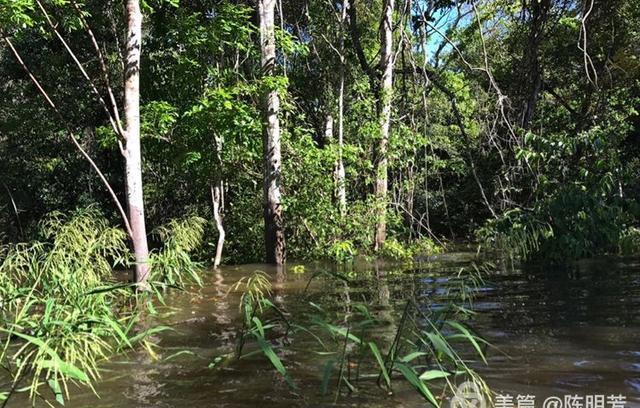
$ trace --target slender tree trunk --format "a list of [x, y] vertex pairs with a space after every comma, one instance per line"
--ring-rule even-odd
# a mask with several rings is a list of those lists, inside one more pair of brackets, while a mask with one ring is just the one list
[[225, 232], [223, 222], [222, 209], [224, 204], [223, 191], [223, 183], [221, 180], [220, 182], [212, 183], [210, 187], [214, 217], [218, 233], [218, 238], [214, 262], [214, 268], [218, 268], [221, 263], [221, 260], [225, 237]]
[[221, 262], [222, 253], [225, 237], [226, 236], [223, 221], [224, 203], [224, 182], [223, 175], [224, 173], [222, 157], [223, 139], [214, 134], [214, 146], [215, 160], [217, 168], [217, 172], [211, 177], [210, 187], [214, 219], [215, 220], [218, 233], [218, 238], [214, 262], [214, 268], [218, 268]]
[[393, 45], [393, 29], [392, 24], [393, 20], [394, 0], [385, 0], [380, 30], [381, 54], [380, 64], [382, 69], [382, 77], [379, 90], [378, 115], [380, 126], [380, 138], [375, 150], [375, 162], [376, 178], [374, 191], [378, 207], [377, 216], [377, 221], [374, 240], [374, 250], [380, 250], [384, 244], [386, 237], [386, 214], [388, 182], [388, 159], [387, 155], [391, 113], [391, 104], [393, 88], [393, 68], [394, 64]]
[[325, 135], [324, 142], [328, 145], [332, 144], [333, 142], [333, 135], [334, 119], [332, 115], [331, 114], [327, 114], [325, 118]]
[[344, 136], [344, 99], [345, 77], [345, 43], [344, 38], [347, 20], [347, 11], [350, 6], [348, 0], [343, 0], [342, 8], [341, 21], [340, 52], [339, 82], [338, 99], [338, 129], [337, 133], [338, 145], [338, 157], [336, 165], [336, 173], [337, 193], [336, 193], [339, 209], [342, 216], [346, 215], [346, 178], [343, 158]]
[[[334, 195], [335, 203], [337, 203], [341, 215], [344, 215], [346, 208], [346, 198], [344, 182], [344, 167], [342, 163], [340, 139], [338, 143], [339, 154], [334, 163], [333, 175], [334, 191]], [[334, 144], [334, 119], [331, 114], [327, 114], [325, 122], [325, 140], [327, 144]]]
[[126, 125], [125, 133], [126, 143], [123, 153], [125, 158], [127, 202], [136, 264], [134, 280], [138, 283], [145, 283], [149, 275], [148, 254], [148, 247], [144, 214], [140, 133], [140, 62], [142, 39], [142, 15], [139, 0], [126, 0], [127, 31], [126, 46], [126, 64], [124, 88], [124, 106]]
[[[280, 101], [277, 89], [266, 89], [262, 95], [264, 166], [264, 210], [265, 234], [266, 262], [281, 265], [285, 263], [285, 245], [284, 226], [281, 202], [280, 181], [281, 164], [280, 125], [278, 116], [280, 108]], [[276, 0], [259, 0], [258, 4], [260, 24], [260, 38], [262, 70], [264, 77], [274, 76], [276, 53], [274, 22], [274, 12]]]

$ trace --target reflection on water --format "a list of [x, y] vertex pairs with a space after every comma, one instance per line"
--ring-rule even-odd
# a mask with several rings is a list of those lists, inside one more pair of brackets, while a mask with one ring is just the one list
[[[215, 371], [207, 367], [215, 357], [233, 351], [238, 323], [238, 294], [228, 292], [235, 282], [257, 269], [269, 272], [273, 279], [275, 300], [284, 313], [292, 314], [312, 301], [341, 315], [351, 302], [364, 302], [389, 327], [379, 334], [380, 339], [392, 336], [407, 296], [414, 296], [422, 304], [437, 305], [449, 288], [449, 278], [470, 261], [469, 254], [446, 255], [420, 268], [392, 268], [369, 265], [360, 266], [370, 278], [360, 278], [354, 273], [352, 283], [323, 279], [314, 280], [304, 297], [302, 293], [312, 272], [327, 266], [307, 265], [305, 274], [299, 275], [262, 265], [244, 265], [210, 272], [203, 288], [167, 296], [168, 307], [161, 308], [155, 323], [173, 326], [174, 330], [158, 334], [160, 361], [154, 361], [145, 352], [135, 352], [106, 364], [103, 381], [97, 384], [98, 398], [85, 390], [75, 395], [67, 405], [75, 407], [158, 407], [207, 406], [236, 407], [331, 406], [334, 399], [321, 398], [319, 388], [323, 360], [314, 352], [317, 345], [294, 339], [281, 355], [302, 392], [295, 395], [265, 360], [257, 356], [235, 362]], [[637, 312], [640, 302], [640, 261], [610, 258], [580, 263], [570, 271], [531, 267], [524, 271], [498, 271], [487, 277], [474, 302], [475, 315], [469, 324], [500, 350], [489, 351], [489, 366], [473, 363], [497, 393], [536, 395], [536, 407], [548, 396], [611, 394], [624, 394], [627, 398], [627, 406], [640, 406], [640, 316]], [[392, 396], [372, 386], [363, 387], [358, 394], [340, 399], [338, 406], [397, 407], [425, 406], [424, 402], [412, 390], [399, 383]]]

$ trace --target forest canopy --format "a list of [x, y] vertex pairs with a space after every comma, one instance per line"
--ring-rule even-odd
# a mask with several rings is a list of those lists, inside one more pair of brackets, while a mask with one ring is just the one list
[[[39, 221], [52, 212], [97, 206], [113, 224], [126, 229], [138, 260], [159, 243], [147, 231], [176, 218], [193, 215], [205, 218], [205, 245], [199, 255], [217, 263], [284, 262], [285, 256], [292, 259], [331, 258], [398, 251], [424, 239], [434, 246], [453, 241], [471, 241], [506, 248], [521, 256], [559, 261], [604, 253], [637, 251], [640, 142], [638, 107], [640, 71], [640, 4], [633, 0], [414, 1], [409, 0], [275, 1], [146, 1], [2, 0], [0, 4], [0, 72], [1, 240], [8, 244], [33, 238]], [[216, 258], [217, 240], [225, 244]]]

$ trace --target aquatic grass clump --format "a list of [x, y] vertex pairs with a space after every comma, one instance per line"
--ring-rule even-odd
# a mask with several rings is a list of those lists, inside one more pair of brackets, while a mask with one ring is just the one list
[[554, 235], [554, 231], [552, 227], [549, 223], [537, 220], [534, 215], [519, 209], [515, 209], [505, 212], [500, 218], [487, 221], [483, 227], [479, 229], [476, 233], [479, 242], [484, 249], [503, 251], [512, 259], [521, 259], [526, 261], [539, 253], [541, 248], [545, 241], [551, 239]]
[[622, 232], [618, 242], [618, 250], [619, 254], [627, 256], [636, 255], [640, 254], [640, 228], [631, 227]]
[[[278, 372], [292, 389], [297, 389], [283, 363], [276, 353], [270, 341], [267, 337], [269, 330], [276, 328], [278, 323], [284, 323], [287, 331], [291, 328], [284, 314], [270, 299], [272, 286], [267, 274], [262, 271], [255, 271], [249, 278], [240, 280], [233, 286], [231, 290], [242, 290], [240, 302], [240, 310], [243, 317], [243, 325], [239, 337], [236, 355], [238, 359], [243, 358], [243, 349], [249, 337], [254, 339], [258, 349]], [[275, 311], [275, 317], [268, 317], [267, 311]], [[284, 337], [288, 336], [285, 331]]]
[[[441, 397], [455, 394], [457, 382], [470, 381], [479, 392], [489, 396], [490, 390], [482, 378], [467, 362], [476, 357], [486, 365], [485, 351], [489, 344], [469, 328], [464, 322], [472, 312], [467, 307], [477, 287], [480, 272], [484, 267], [473, 267], [469, 271], [464, 267], [456, 277], [461, 287], [448, 295], [449, 302], [434, 308], [419, 305], [414, 298], [407, 299], [402, 314], [398, 320], [391, 319], [395, 329], [390, 343], [376, 335], [386, 324], [374, 317], [365, 304], [355, 303], [347, 306], [351, 309], [340, 323], [331, 314], [318, 305], [313, 303], [314, 309], [321, 313], [315, 313], [311, 319], [312, 327], [324, 353], [328, 353], [327, 342], [319, 340], [328, 335], [340, 349], [328, 358], [323, 372], [322, 393], [327, 394], [331, 378], [337, 377], [334, 401], [338, 399], [343, 388], [350, 394], [358, 392], [358, 387], [368, 387], [366, 381], [376, 377], [376, 384], [389, 392], [393, 392], [394, 384], [401, 380], [407, 381], [426, 401], [435, 406], [440, 406]], [[371, 369], [378, 370], [372, 374]]]
[[438, 244], [432, 239], [426, 237], [422, 237], [410, 242], [408, 245], [399, 241], [395, 238], [390, 238], [386, 240], [382, 248], [375, 254], [368, 250], [356, 247], [353, 241], [349, 240], [335, 240], [325, 251], [324, 256], [339, 264], [346, 264], [353, 261], [360, 254], [371, 258], [378, 256], [389, 261], [407, 263], [444, 252], [444, 247]]
[[[29, 392], [30, 398], [47, 398], [42, 389], [48, 389], [60, 404], [69, 398], [69, 382], [92, 387], [92, 382], [100, 378], [99, 363], [122, 349], [141, 343], [153, 354], [152, 348], [144, 338], [167, 328], [152, 327], [135, 334], [132, 326], [138, 321], [138, 297], [133, 289], [134, 284], [117, 282], [113, 274], [114, 268], [130, 268], [132, 261], [126, 235], [121, 229], [111, 226], [94, 206], [72, 212], [69, 216], [57, 212], [53, 213], [39, 224], [39, 234], [42, 240], [0, 247], [0, 318], [2, 322], [0, 336], [3, 346], [0, 355], [0, 364], [9, 380], [5, 389], [0, 389], [0, 399], [8, 399], [17, 391]], [[174, 220], [155, 230], [154, 234], [163, 242], [163, 247], [151, 256], [153, 288], [182, 287], [188, 280], [200, 284], [199, 264], [192, 261], [189, 254], [201, 244], [205, 221], [197, 217], [189, 217], [182, 220]]]
[[94, 206], [75, 212], [68, 217], [60, 213], [54, 213], [38, 225], [43, 240], [4, 247], [0, 266], [1, 328], [3, 348], [0, 354], [0, 363], [9, 379], [8, 389], [0, 390], [0, 396], [7, 399], [17, 390], [29, 392], [31, 398], [42, 395], [41, 386], [46, 385], [60, 404], [69, 396], [68, 382], [75, 382], [91, 386], [91, 381], [99, 378], [98, 363], [107, 358], [117, 345], [128, 344], [127, 334], [136, 317], [131, 308], [134, 296], [131, 290], [113, 281], [112, 272], [115, 266], [128, 266], [130, 260], [125, 233], [109, 224]]
[[172, 220], [154, 230], [152, 234], [164, 244], [160, 250], [152, 252], [150, 256], [151, 270], [150, 282], [182, 288], [186, 283], [191, 282], [201, 286], [202, 282], [199, 273], [202, 268], [201, 264], [192, 260], [191, 253], [202, 245], [206, 220], [196, 216], [192, 216], [177, 220]]
[[[265, 357], [293, 390], [300, 391], [281, 356], [288, 353], [278, 353], [276, 347], [284, 348], [294, 343], [296, 336], [308, 336], [319, 345], [320, 350], [310, 350], [325, 359], [319, 370], [321, 377], [319, 387], [323, 395], [327, 395], [335, 383], [334, 402], [344, 395], [345, 389], [348, 394], [357, 393], [359, 389], [377, 385], [390, 393], [399, 381], [408, 383], [430, 404], [439, 406], [444, 395], [453, 395], [457, 383], [470, 380], [478, 391], [488, 396], [490, 391], [483, 379], [475, 371], [469, 362], [475, 359], [486, 364], [486, 350], [489, 344], [464, 323], [473, 312], [468, 308], [479, 287], [483, 284], [482, 275], [491, 265], [474, 266], [462, 269], [452, 279], [454, 286], [445, 296], [445, 304], [439, 299], [437, 307], [419, 305], [412, 296], [407, 299], [401, 316], [390, 317], [393, 330], [392, 336], [380, 336], [381, 331], [388, 332], [389, 323], [376, 318], [364, 303], [346, 301], [344, 314], [330, 311], [315, 303], [308, 302], [309, 309], [294, 317], [284, 312], [271, 301], [271, 282], [264, 272], [257, 271], [251, 277], [242, 279], [231, 289], [241, 292], [240, 307], [243, 322], [238, 334], [238, 343], [235, 353], [217, 357], [209, 368], [217, 368], [222, 361], [245, 358], [259, 353]], [[327, 279], [339, 281], [348, 288], [349, 279], [330, 273], [323, 273]], [[252, 339], [250, 352], [243, 351]]]

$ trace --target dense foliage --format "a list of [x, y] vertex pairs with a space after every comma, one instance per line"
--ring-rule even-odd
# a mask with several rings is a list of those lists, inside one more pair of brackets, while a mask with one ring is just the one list
[[[387, 206], [390, 235], [402, 243], [424, 236], [436, 239], [480, 239], [506, 244], [523, 255], [559, 260], [617, 251], [638, 221], [640, 135], [637, 131], [640, 69], [637, 46], [640, 20], [638, 3], [628, 0], [601, 3], [557, 1], [405, 2], [396, 5], [394, 38], [397, 49], [389, 150], [390, 199], [381, 203], [371, 194], [377, 171], [372, 148], [379, 137], [376, 56], [379, 52], [378, 23], [381, 2], [353, 3], [341, 19], [343, 3], [284, 1], [277, 8], [278, 76], [261, 77], [256, 12], [251, 3], [221, 1], [173, 2], [160, 0], [144, 3], [145, 23], [141, 77], [143, 169], [147, 221], [152, 227], [189, 212], [209, 220], [203, 230], [212, 246], [217, 234], [211, 204], [212, 184], [222, 183], [226, 263], [262, 260], [262, 158], [260, 94], [265, 87], [278, 89], [282, 99], [281, 120], [283, 144], [282, 190], [289, 258], [335, 256], [347, 247], [367, 253], [371, 248], [378, 206]], [[7, 46], [0, 51], [0, 69], [3, 75], [0, 109], [0, 171], [3, 177], [2, 238], [10, 243], [32, 236], [38, 221], [47, 213], [96, 203], [117, 222], [116, 213], [104, 188], [64, 134], [70, 127], [122, 197], [123, 166], [115, 136], [91, 87], [104, 91], [99, 61], [88, 39], [95, 35], [113, 84], [121, 79], [123, 17], [118, 12], [118, 2], [40, 1], [2, 1], [2, 36], [10, 39], [26, 64], [55, 101], [62, 116], [53, 114]], [[89, 83], [45, 20], [45, 9], [91, 79]], [[339, 156], [345, 170], [346, 209], [336, 199], [336, 165]], [[334, 135], [340, 118], [343, 122], [343, 144]], [[344, 93], [343, 118], [338, 110], [340, 84]], [[331, 116], [334, 132], [326, 130]]]
[[[162, 329], [157, 327], [148, 328], [141, 324], [139, 304], [148, 300], [147, 294], [136, 296], [131, 284], [119, 281], [113, 270], [129, 267], [132, 260], [126, 242], [126, 233], [120, 229], [112, 227], [94, 206], [69, 214], [53, 213], [37, 225], [38, 240], [1, 247], [0, 274], [3, 278], [0, 284], [0, 339], [3, 348], [0, 356], [3, 384], [0, 388], [0, 400], [7, 402], [17, 392], [28, 392], [33, 400], [37, 397], [49, 400], [51, 394], [62, 406], [69, 395], [70, 383], [88, 385], [100, 377], [99, 364], [118, 351], [131, 348], [140, 342], [148, 346], [146, 335]], [[197, 226], [203, 224], [199, 218], [188, 218], [161, 226], [158, 233], [165, 244], [152, 258], [154, 272], [150, 280], [152, 292], [161, 298], [165, 287], [179, 287], [188, 282], [200, 283], [195, 268], [188, 255], [192, 248], [201, 244]]]
[[[66, 399], [69, 381], [87, 385], [99, 376], [98, 365], [103, 358], [146, 337], [138, 326], [138, 302], [150, 293], [162, 299], [164, 289], [202, 283], [194, 257], [203, 262], [247, 263], [270, 259], [270, 247], [285, 250], [289, 259], [329, 258], [344, 264], [363, 254], [405, 263], [441, 252], [448, 241], [480, 241], [484, 248], [500, 248], [519, 258], [562, 262], [603, 253], [640, 254], [640, 3], [636, 0], [397, 0], [251, 0], [0, 0], [0, 296], [0, 364], [9, 380], [8, 390], [0, 389], [0, 399], [7, 399], [19, 388], [36, 396], [49, 389], [60, 403]], [[347, 326], [338, 326], [322, 315], [306, 316], [309, 327], [344, 343], [343, 360], [329, 360], [331, 367], [348, 361], [347, 344], [370, 357], [391, 389], [391, 373], [399, 371], [428, 400], [437, 403], [423, 381], [449, 376], [437, 370], [421, 378], [409, 358], [389, 349], [389, 361], [382, 362], [375, 340], [350, 334], [348, 330], [376, 327], [366, 309], [359, 309]], [[272, 328], [288, 324], [268, 298], [270, 282], [259, 273], [246, 282], [238, 359], [245, 341], [254, 341], [288, 382], [293, 383], [264, 335]], [[426, 361], [446, 364], [450, 372], [473, 374], [459, 358], [438, 359], [452, 350], [440, 330], [453, 331], [481, 352], [477, 338], [454, 320], [425, 331], [411, 325], [398, 329], [398, 339], [431, 351]], [[134, 284], [115, 281], [113, 270], [135, 268]], [[413, 319], [430, 319], [416, 308], [405, 313]], [[340, 370], [338, 391], [350, 381]]]

